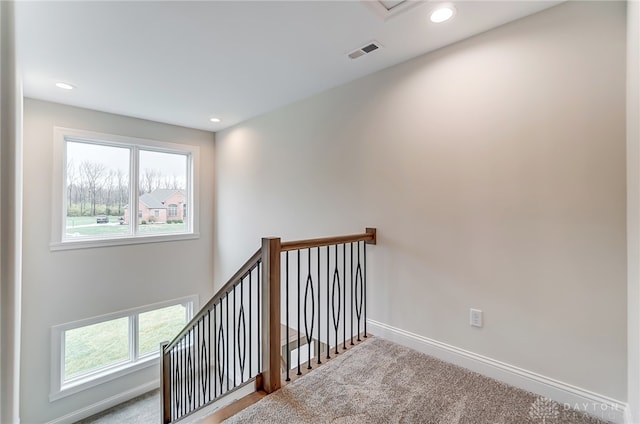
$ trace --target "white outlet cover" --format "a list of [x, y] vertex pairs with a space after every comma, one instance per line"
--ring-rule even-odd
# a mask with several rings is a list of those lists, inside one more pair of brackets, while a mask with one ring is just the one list
[[470, 309], [470, 325], [472, 326], [479, 327], [483, 327], [483, 313], [481, 310], [475, 309]]

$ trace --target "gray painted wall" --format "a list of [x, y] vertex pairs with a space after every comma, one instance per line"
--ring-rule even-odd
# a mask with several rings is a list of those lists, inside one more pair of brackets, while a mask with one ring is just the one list
[[[257, 247], [259, 237], [275, 235], [289, 239], [357, 232], [371, 225], [379, 228], [379, 244], [370, 263], [369, 318], [513, 365], [622, 401], [627, 399], [625, 167], [625, 2], [569, 2], [243, 123], [216, 135], [217, 246], [214, 267], [218, 283], [230, 275]], [[467, 324], [470, 306], [485, 312], [485, 327], [477, 330]]]
[[[211, 133], [29, 99], [25, 100], [24, 117], [24, 247], [21, 394], [22, 423], [43, 423], [158, 379], [158, 367], [151, 367], [119, 379], [50, 403], [48, 399], [51, 354], [50, 326], [195, 294], [205, 301], [212, 295], [212, 282], [214, 163], [214, 137]], [[52, 201], [51, 196], [53, 132], [55, 126], [200, 146], [200, 187], [195, 188], [200, 197], [200, 239], [193, 240], [76, 250], [49, 251]]]

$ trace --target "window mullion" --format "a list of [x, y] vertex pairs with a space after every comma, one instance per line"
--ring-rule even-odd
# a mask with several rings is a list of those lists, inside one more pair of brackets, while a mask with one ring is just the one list
[[130, 205], [136, 206], [130, 212], [130, 217], [135, 217], [131, 219], [130, 225], [132, 225], [131, 231], [133, 236], [138, 236], [139, 224], [139, 218], [138, 211], [140, 210], [139, 197], [139, 149], [137, 146], [133, 146], [131, 150], [130, 169], [131, 180], [130, 182], [131, 186], [130, 193]]
[[130, 315], [129, 339], [130, 353], [130, 357], [133, 363], [137, 362], [138, 358], [139, 344], [138, 329], [139, 327], [138, 314]]

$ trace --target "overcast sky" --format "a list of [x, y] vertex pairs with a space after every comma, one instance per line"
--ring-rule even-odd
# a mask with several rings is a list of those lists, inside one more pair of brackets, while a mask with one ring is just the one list
[[[129, 167], [129, 149], [118, 147], [94, 144], [73, 142], [70, 141], [66, 143], [67, 147], [67, 162], [72, 161], [76, 169], [84, 161], [104, 164], [106, 168], [116, 170], [120, 169], [123, 173], [128, 175]], [[141, 150], [140, 153], [140, 174], [142, 175], [145, 169], [154, 169], [159, 171], [168, 177], [176, 176], [180, 181], [185, 181], [186, 177], [186, 173], [187, 155]]]

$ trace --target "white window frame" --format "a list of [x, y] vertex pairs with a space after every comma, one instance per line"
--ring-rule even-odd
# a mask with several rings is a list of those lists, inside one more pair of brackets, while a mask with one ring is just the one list
[[[134, 372], [159, 363], [159, 351], [139, 356], [138, 351], [139, 342], [138, 331], [138, 316], [143, 313], [177, 305], [184, 305], [186, 309], [186, 323], [190, 320], [199, 307], [197, 294], [185, 297], [126, 310], [51, 327], [51, 380], [49, 400], [51, 402], [96, 386]], [[104, 367], [64, 381], [65, 353], [65, 332], [74, 329], [117, 319], [129, 317], [129, 360]]]
[[[164, 142], [153, 140], [123, 136], [59, 127], [54, 127], [54, 134], [52, 196], [52, 217], [50, 250], [62, 250], [159, 242], [194, 239], [199, 238], [199, 147], [186, 144]], [[65, 239], [63, 235], [66, 230], [66, 209], [67, 205], [65, 144], [68, 140], [108, 146], [129, 148], [131, 152], [129, 176], [131, 189], [129, 205], [130, 223], [132, 230], [131, 234], [96, 238]], [[189, 182], [187, 187], [188, 207], [194, 211], [186, 222], [188, 228], [184, 233], [148, 234], [139, 234], [138, 230], [139, 222], [134, 217], [133, 211], [139, 210], [139, 174], [138, 163], [140, 150], [144, 150], [189, 155], [190, 159], [187, 165], [187, 178]]]

